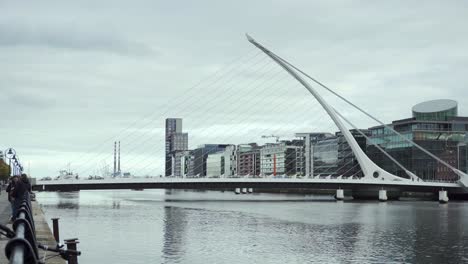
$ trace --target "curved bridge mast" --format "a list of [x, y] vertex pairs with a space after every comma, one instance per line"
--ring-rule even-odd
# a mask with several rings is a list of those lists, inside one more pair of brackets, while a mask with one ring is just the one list
[[[335, 111], [321, 96], [315, 89], [293, 70], [289, 65], [284, 62], [272, 52], [248, 35], [247, 36], [248, 41], [264, 52], [268, 56], [278, 64], [291, 75], [309, 91], [313, 95], [326, 111], [341, 132], [352, 150], [363, 172], [365, 179], [372, 179], [398, 181], [411, 181], [411, 180], [394, 175], [381, 168], [372, 161], [362, 150], [355, 139], [346, 127]], [[406, 171], [406, 172], [413, 180], [415, 176], [410, 172]]]

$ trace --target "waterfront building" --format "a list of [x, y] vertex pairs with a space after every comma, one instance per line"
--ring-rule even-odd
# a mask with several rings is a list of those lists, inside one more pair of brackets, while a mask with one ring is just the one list
[[195, 168], [194, 162], [195, 158], [194, 154], [192, 150], [190, 150], [185, 152], [185, 156], [184, 154], [181, 158], [181, 169], [182, 177], [194, 177], [195, 175], [194, 167]]
[[224, 160], [224, 153], [225, 152], [221, 151], [220, 152], [212, 153], [208, 155], [206, 163], [206, 176], [209, 177], [220, 177], [224, 172], [225, 163]]
[[177, 150], [179, 151], [174, 151], [172, 154], [172, 170], [171, 175], [175, 176], [176, 177], [183, 177], [187, 176], [188, 172], [188, 163], [187, 163], [190, 159], [190, 151], [188, 150]]
[[329, 133], [317, 132], [314, 132], [310, 133], [296, 133], [295, 136], [300, 138], [302, 139], [304, 143], [303, 148], [303, 161], [304, 175], [308, 176], [309, 177], [313, 175], [314, 168], [313, 155], [314, 150], [313, 145], [317, 143], [317, 141], [333, 137], [333, 134]]
[[[338, 162], [337, 166], [338, 168], [336, 174], [347, 177], [354, 176], [359, 177], [363, 176], [361, 169], [357, 160], [349, 145], [344, 137], [340, 131], [335, 134], [338, 136]], [[367, 143], [367, 139], [370, 135], [369, 129], [358, 129], [360, 130], [353, 129], [349, 130], [354, 138], [357, 142], [361, 149], [366, 153]]]
[[330, 136], [317, 140], [313, 145], [313, 154], [312, 175], [326, 175], [337, 174], [338, 166], [338, 160], [339, 138], [336, 136]]
[[180, 166], [179, 162], [175, 158], [176, 153], [180, 151], [184, 151], [188, 149], [188, 134], [182, 132], [182, 118], [167, 118], [165, 124], [165, 176], [175, 175], [179, 176], [181, 175]]
[[302, 175], [304, 174], [303, 159], [302, 160], [303, 152], [303, 140], [293, 140], [291, 141], [283, 141], [276, 143], [269, 143], [263, 146], [260, 151], [260, 173], [263, 175]]
[[206, 163], [206, 177], [228, 177], [232, 176], [237, 175], [237, 147], [234, 145], [229, 145], [222, 151], [217, 152], [209, 154], [208, 155]]
[[207, 174], [207, 168], [206, 164], [209, 153], [210, 154], [218, 152], [224, 151], [227, 146], [231, 146], [228, 144], [204, 144], [195, 149], [191, 151], [193, 158], [192, 170], [190, 175], [194, 177], [205, 177]]
[[[347, 177], [354, 176], [361, 177], [360, 167], [356, 158], [349, 145], [341, 132], [337, 132], [333, 135], [324, 132], [323, 135], [319, 135], [310, 143], [314, 152], [310, 154], [313, 156], [313, 162], [311, 172], [314, 175], [324, 175], [343, 176]], [[363, 151], [366, 151], [366, 138], [361, 133], [365, 134], [366, 136], [371, 135], [369, 131], [365, 129], [356, 130], [356, 129], [349, 130]]]
[[256, 176], [260, 175], [260, 149], [262, 148], [255, 143], [251, 143], [249, 144], [244, 144], [238, 145], [238, 174], [243, 176], [246, 175]]
[[[408, 139], [412, 140], [416, 143], [440, 158], [452, 166], [466, 172], [467, 156], [466, 146], [468, 129], [468, 117], [464, 117], [458, 116], [458, 106], [457, 101], [442, 99], [424, 102], [416, 105], [412, 108], [412, 117], [394, 121], [388, 125]], [[383, 126], [376, 126], [369, 129], [371, 133], [371, 140], [368, 144], [367, 148], [368, 156], [382, 168], [394, 174], [407, 177], [404, 171], [393, 162], [382, 154], [372, 143], [377, 144], [393, 157], [405, 167], [423, 179], [438, 180], [455, 180], [456, 176], [452, 171], [412, 145], [390, 131]]]

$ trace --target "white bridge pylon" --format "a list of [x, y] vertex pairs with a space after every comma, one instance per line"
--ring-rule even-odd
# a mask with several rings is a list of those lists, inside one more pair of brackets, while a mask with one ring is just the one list
[[[357, 160], [365, 177], [362, 177], [367, 180], [392, 181], [402, 181], [411, 182], [419, 178], [411, 172], [405, 169], [405, 173], [409, 176], [409, 179], [394, 175], [381, 168], [368, 157], [360, 147], [355, 139], [346, 127], [345, 125], [339, 117], [337, 113], [322, 97], [311, 85], [300, 76], [297, 73], [294, 69], [275, 54], [249, 36], [250, 35], [246, 35], [249, 42], [250, 42], [265, 53], [268, 56], [278, 64], [299, 82], [312, 94], [325, 110], [331, 118], [345, 138]], [[461, 180], [462, 186], [466, 186]], [[462, 180], [465, 177], [460, 176]]]

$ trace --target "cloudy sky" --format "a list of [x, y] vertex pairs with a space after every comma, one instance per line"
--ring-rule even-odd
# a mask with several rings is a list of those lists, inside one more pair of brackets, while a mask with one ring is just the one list
[[[158, 174], [163, 171], [164, 133], [164, 118], [169, 117], [184, 117], [184, 130], [189, 133], [189, 146], [194, 147], [203, 143], [235, 143], [255, 141], [262, 142], [261, 135], [276, 134], [291, 138], [295, 132], [314, 131], [335, 131], [334, 127], [326, 122], [322, 111], [308, 94], [259, 53], [244, 39], [247, 32], [285, 58], [386, 122], [411, 116], [412, 105], [427, 100], [445, 98], [458, 100], [461, 115], [468, 116], [468, 52], [468, 4], [464, 1], [425, 1], [423, 5], [417, 1], [238, 1], [74, 1], [0, 1], [0, 101], [3, 111], [0, 133], [0, 148], [14, 147], [23, 163], [33, 176], [54, 176], [70, 162], [73, 170], [85, 175], [94, 173], [112, 163], [113, 140], [121, 140], [123, 169], [140, 174]], [[343, 110], [359, 127], [368, 127], [376, 124], [349, 110]]]

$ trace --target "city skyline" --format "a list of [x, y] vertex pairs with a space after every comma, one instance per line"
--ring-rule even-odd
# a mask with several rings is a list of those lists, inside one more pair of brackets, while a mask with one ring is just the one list
[[[171, 107], [166, 103], [173, 98], [181, 98], [193, 85], [249, 51], [251, 47], [245, 43], [243, 34], [247, 31], [268, 42], [288, 59], [386, 122], [405, 116], [411, 106], [422, 101], [440, 98], [457, 99], [461, 106], [467, 105], [464, 70], [468, 64], [463, 50], [468, 42], [466, 31], [465, 3], [440, 5], [431, 1], [422, 6], [411, 3], [391, 6], [387, 3], [366, 2], [361, 6], [348, 3], [338, 4], [326, 2], [304, 3], [293, 5], [286, 3], [249, 3], [249, 11], [244, 8], [245, 2], [230, 3], [229, 8], [203, 3], [193, 7], [196, 11], [188, 15], [171, 3], [150, 3], [144, 7], [112, 2], [113, 9], [103, 2], [92, 7], [86, 4], [42, 2], [31, 3], [26, 10], [21, 3], [7, 2], [0, 4], [5, 14], [0, 19], [0, 56], [2, 60], [2, 91], [0, 102], [8, 114], [4, 115], [4, 122], [15, 129], [3, 129], [0, 135], [10, 145], [23, 154], [23, 162], [30, 162], [32, 173], [40, 176], [55, 175], [60, 168], [70, 162], [75, 166], [88, 167], [72, 162], [83, 156], [113, 156], [105, 142], [109, 137], [111, 143], [123, 129], [136, 135], [121, 144], [128, 144], [144, 137], [160, 138], [164, 136], [164, 127], [160, 124], [149, 129], [142, 124], [126, 129], [131, 125], [153, 112], [159, 121], [170, 115], [190, 118], [194, 142], [207, 136], [205, 131], [215, 131], [218, 135], [233, 128], [225, 121], [233, 118], [233, 113], [225, 112], [223, 118], [204, 120], [201, 104], [194, 104], [185, 111], [163, 115]], [[147, 149], [139, 148], [139, 155], [122, 154], [123, 159], [148, 159]], [[259, 133], [274, 121], [250, 123], [252, 131]], [[265, 104], [262, 114], [267, 120], [274, 118], [274, 108]], [[374, 125], [359, 116], [354, 122], [361, 128]], [[284, 93], [286, 101], [300, 100], [302, 96]], [[322, 14], [324, 18], [308, 16], [310, 9]], [[107, 19], [90, 11], [92, 9], [105, 11]], [[150, 153], [159, 159], [164, 158], [164, 152]], [[309, 108], [296, 106], [295, 110], [303, 110], [307, 114]], [[460, 115], [467, 116], [466, 107], [462, 107]], [[89, 158], [100, 164], [103, 158]], [[288, 18], [278, 24], [276, 17]], [[74, 16], [67, 15], [70, 9], [74, 10]], [[252, 14], [264, 18], [259, 22]], [[297, 132], [308, 131], [306, 125]], [[155, 149], [160, 149], [161, 143], [156, 143]], [[325, 18], [339, 16], [340, 20]], [[175, 27], [180, 34], [173, 34]], [[214, 92], [208, 89], [206, 95]], [[373, 18], [377, 23], [369, 23]], [[294, 112], [286, 113], [294, 117]]]
[[468, 195], [468, 58], [468, 1], [453, 1], [293, 0], [183, 1], [144, 0], [140, 1], [83, 0], [78, 2], [45, 0], [41, 1], [0, 1], [0, 101], [2, 116], [0, 130], [0, 189], [6, 191], [0, 200], [1, 263], [242, 263], [462, 263], [468, 260], [466, 219]]

